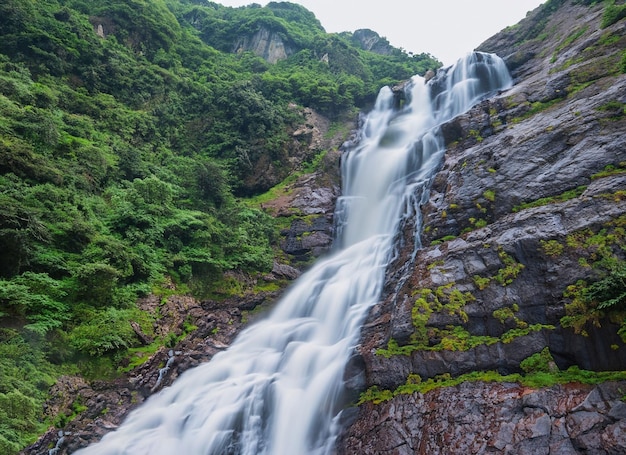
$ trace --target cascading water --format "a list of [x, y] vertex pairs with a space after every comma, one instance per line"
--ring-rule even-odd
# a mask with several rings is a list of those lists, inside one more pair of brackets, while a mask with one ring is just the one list
[[391, 257], [393, 239], [408, 208], [416, 214], [444, 152], [438, 126], [465, 111], [488, 94], [510, 86], [511, 79], [502, 60], [490, 54], [472, 53], [440, 74], [426, 85], [421, 77], [414, 77], [408, 89], [406, 106], [397, 112], [393, 107], [394, 97], [389, 87], [381, 90], [375, 108], [367, 117], [358, 144], [346, 153], [343, 160], [343, 195], [337, 203], [338, 234], [336, 251], [298, 279], [269, 316], [243, 331], [229, 349], [216, 355], [210, 362], [185, 373], [173, 385], [154, 396], [132, 413], [118, 430], [105, 436], [102, 441], [79, 452], [84, 455], [247, 454], [298, 455], [331, 453], [339, 430], [338, 418], [345, 401], [342, 378], [346, 363], [358, 340], [361, 324], [368, 310], [380, 297], [386, 267]]

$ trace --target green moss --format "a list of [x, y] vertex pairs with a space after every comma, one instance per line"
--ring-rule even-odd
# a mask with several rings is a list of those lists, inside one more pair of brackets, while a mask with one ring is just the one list
[[[487, 345], [499, 342], [509, 342], [520, 336], [525, 336], [534, 331], [553, 328], [552, 326], [537, 324], [530, 326], [524, 321], [518, 318], [515, 314], [520, 308], [516, 305], [494, 312], [494, 317], [503, 323], [510, 318], [515, 322], [516, 328], [510, 330], [499, 337], [471, 335], [462, 325], [451, 325], [444, 328], [429, 326], [431, 315], [436, 312], [456, 317], [460, 324], [466, 323], [469, 319], [465, 309], [466, 305], [477, 299], [471, 292], [463, 292], [457, 288], [456, 283], [452, 282], [434, 289], [419, 289], [413, 294], [417, 296], [411, 312], [414, 331], [406, 345], [400, 346], [393, 338], [389, 341], [386, 349], [378, 349], [377, 354], [387, 357], [395, 355], [409, 355], [412, 351], [423, 350], [467, 350], [480, 345]], [[494, 282], [504, 286], [511, 284], [524, 267], [500, 248], [497, 253], [503, 265], [493, 276], [483, 277], [476, 275], [472, 279], [479, 290], [483, 290]], [[429, 266], [429, 270], [435, 268]]]
[[[483, 214], [487, 212], [487, 208], [482, 206], [483, 205], [478, 202], [475, 203], [476, 208], [480, 210]], [[487, 197], [486, 198], [490, 195], [487, 192], [488, 196], [483, 195], [483, 197]], [[494, 199], [495, 197], [495, 192], [493, 195]]]
[[505, 267], [499, 269], [497, 274], [492, 278], [504, 287], [512, 283], [513, 281], [524, 268], [524, 265], [516, 261], [501, 248], [498, 250], [498, 254]]
[[614, 52], [610, 52], [604, 55], [578, 66], [570, 71], [571, 84], [568, 88], [568, 92], [570, 96], [597, 80], [607, 77], [616, 75], [620, 73], [620, 55]]
[[565, 308], [566, 314], [560, 321], [562, 326], [572, 328], [574, 332], [586, 336], [590, 326], [600, 327], [603, 320], [608, 318], [620, 324], [619, 335], [625, 338], [626, 330], [626, 263], [623, 259], [623, 251], [626, 245], [626, 216], [623, 215], [607, 223], [599, 230], [586, 229], [574, 232], [566, 237], [566, 245], [582, 256], [579, 260], [580, 265], [587, 268], [592, 267], [595, 271], [595, 280], [591, 282], [580, 280], [568, 286], [563, 294], [567, 301]]
[[523, 120], [530, 117], [538, 113], [548, 109], [563, 100], [562, 98], [557, 98], [546, 102], [542, 102], [538, 101], [530, 104], [530, 107], [528, 111], [519, 118]]
[[609, 176], [625, 174], [626, 172], [626, 162], [620, 162], [617, 166], [613, 165], [608, 165], [601, 171], [591, 176], [592, 180], [600, 178], [608, 177]]
[[509, 307], [503, 307], [496, 310], [491, 314], [494, 318], [499, 320], [501, 324], [503, 324], [510, 320], [514, 322], [518, 328], [527, 328], [528, 324], [522, 320], [517, 317], [516, 312], [520, 310], [518, 306], [519, 305], [515, 304]]
[[556, 366], [555, 365], [554, 360], [547, 346], [541, 352], [536, 353], [525, 359], [520, 363], [520, 367], [524, 372], [529, 373], [542, 372], [546, 373], [550, 373], [554, 371]]
[[560, 51], [571, 44], [586, 32], [589, 26], [584, 26], [575, 32], [571, 34], [564, 40], [558, 45], [552, 56], [551, 63], [554, 63], [556, 60]]
[[598, 41], [599, 46], [610, 46], [620, 41], [621, 37], [619, 34], [616, 34], [609, 31], [606, 31], [601, 37]]
[[453, 240], [457, 238], [457, 236], [453, 235], [448, 235], [438, 239], [432, 240], [430, 244], [432, 246], [433, 246], [444, 243], [445, 242]]
[[597, 110], [602, 111], [608, 112], [612, 114], [610, 118], [614, 120], [618, 120], [622, 118], [626, 113], [626, 103], [622, 103], [621, 101], [616, 100], [612, 100], [608, 102], [597, 108]]
[[554, 203], [562, 202], [573, 199], [580, 196], [586, 189], [586, 186], [580, 186], [575, 189], [567, 191], [559, 195], [542, 198], [538, 199], [534, 201], [523, 203], [512, 208], [513, 213], [530, 208], [538, 207]]
[[[469, 220], [470, 224], [476, 229], [480, 229], [484, 227], [488, 224], [487, 220], [483, 219], [477, 219], [473, 217], [470, 217]], [[468, 230], [472, 230], [471, 228]]]
[[483, 193], [483, 197], [489, 201], [492, 202], [496, 201], [495, 200], [495, 191], [491, 189], [489, 189], [484, 192]]
[[603, 13], [601, 24], [601, 28], [606, 28], [612, 25], [622, 19], [626, 17], [626, 4], [622, 5], [616, 5], [614, 0], [610, 0], [607, 4]]
[[563, 244], [556, 240], [541, 240], [540, 242], [543, 252], [547, 255], [552, 257], [556, 257], [560, 256], [563, 252], [564, 248], [565, 248]]
[[506, 332], [500, 337], [500, 341], [504, 343], [510, 343], [517, 338], [526, 336], [534, 332], [538, 332], [544, 330], [552, 330], [555, 328], [553, 325], [545, 324], [532, 324], [522, 328], [517, 328], [511, 329]]
[[534, 388], [550, 387], [560, 384], [577, 383], [593, 385], [611, 381], [626, 381], [626, 371], [597, 372], [586, 370], [581, 370], [578, 366], [573, 366], [564, 371], [535, 371], [524, 374], [515, 374], [503, 375], [495, 371], [476, 371], [453, 377], [448, 372], [425, 380], [414, 374], [410, 374], [406, 382], [395, 390], [382, 390], [375, 386], [370, 388], [362, 394], [357, 404], [360, 405], [367, 402], [378, 404], [391, 400], [396, 396], [417, 393], [425, 394], [433, 390], [445, 387], [453, 387], [466, 382], [482, 382], [517, 383], [523, 386]]
[[470, 130], [468, 133], [469, 137], [474, 138], [477, 142], [481, 142], [483, 141], [483, 137], [481, 136], [479, 131], [475, 130]]
[[491, 278], [489, 277], [482, 277], [478, 275], [473, 275], [473, 280], [475, 284], [478, 288], [480, 290], [482, 290], [486, 289], [491, 282]]
[[444, 265], [446, 263], [442, 260], [437, 260], [432, 262], [427, 265], [427, 270], [431, 270], [437, 267], [440, 267]]

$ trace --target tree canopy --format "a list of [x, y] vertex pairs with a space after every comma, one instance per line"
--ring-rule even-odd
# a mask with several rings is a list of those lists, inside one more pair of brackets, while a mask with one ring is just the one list
[[[139, 296], [160, 290], [167, 279], [197, 295], [232, 269], [258, 275], [272, 269], [277, 230], [273, 219], [240, 198], [265, 189], [245, 187], [256, 160], [269, 159], [285, 177], [291, 170], [287, 151], [290, 131], [299, 119], [290, 105], [313, 108], [330, 117], [370, 105], [382, 84], [397, 82], [440, 65], [430, 55], [411, 56], [398, 49], [386, 56], [360, 49], [347, 34], [327, 34], [313, 14], [297, 4], [275, 2], [232, 9], [204, 0], [2, 0], [0, 8], [0, 453], [15, 453], [39, 431], [37, 410], [56, 374], [77, 369], [88, 359], [107, 359], [112, 366], [136, 341], [125, 320], [143, 321], [147, 333], [152, 325], [134, 304]], [[233, 45], [242, 37], [253, 35], [263, 28], [276, 33], [294, 52], [274, 65], [249, 52], [233, 53]]]

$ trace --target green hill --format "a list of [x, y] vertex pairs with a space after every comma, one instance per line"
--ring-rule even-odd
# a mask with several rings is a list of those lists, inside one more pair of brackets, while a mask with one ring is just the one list
[[[203, 292], [232, 269], [256, 275], [272, 268], [278, 228], [272, 218], [244, 200], [270, 188], [246, 183], [260, 159], [273, 162], [278, 178], [285, 178], [296, 169], [289, 157], [289, 133], [296, 127], [301, 109], [309, 106], [333, 120], [369, 105], [382, 85], [393, 83], [441, 65], [429, 55], [409, 55], [397, 48], [385, 56], [361, 49], [350, 34], [327, 34], [312, 13], [295, 4], [281, 3], [234, 8], [197, 0], [4, 0], [0, 5], [0, 453], [13, 453], [28, 444], [49, 422], [40, 421], [41, 407], [49, 387], [60, 373], [82, 373], [94, 379], [113, 372], [137, 339], [126, 321], [138, 321], [145, 332], [154, 336], [151, 318], [136, 307], [136, 298], [151, 293], [164, 294], [170, 278], [184, 291]], [[274, 64], [239, 45], [264, 30], [279, 37], [289, 52]]]

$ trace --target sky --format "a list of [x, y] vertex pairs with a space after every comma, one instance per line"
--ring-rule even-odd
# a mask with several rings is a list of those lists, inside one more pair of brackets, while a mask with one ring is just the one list
[[[545, 0], [289, 0], [300, 4], [313, 12], [327, 32], [332, 33], [368, 28], [387, 38], [392, 45], [414, 53], [429, 53], [440, 60], [447, 66], [474, 49], [487, 39], [507, 26], [515, 24], [525, 17], [527, 13], [541, 4]], [[253, 3], [267, 5], [268, 1], [258, 0], [212, 0], [226, 6], [241, 6]]]

